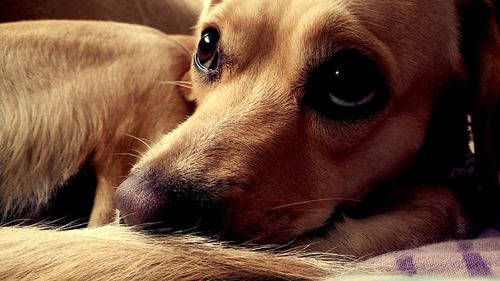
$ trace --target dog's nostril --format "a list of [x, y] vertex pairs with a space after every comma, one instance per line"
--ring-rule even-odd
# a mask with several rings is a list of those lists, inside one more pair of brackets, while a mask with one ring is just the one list
[[126, 223], [130, 225], [136, 225], [151, 228], [159, 227], [164, 228], [170, 228], [174, 230], [184, 229], [203, 230], [208, 230], [213, 227], [217, 222], [217, 205], [212, 194], [205, 189], [202, 185], [196, 182], [179, 177], [172, 177], [160, 169], [148, 168], [143, 168], [142, 172], [132, 175], [123, 182], [118, 188], [115, 195], [115, 201]]

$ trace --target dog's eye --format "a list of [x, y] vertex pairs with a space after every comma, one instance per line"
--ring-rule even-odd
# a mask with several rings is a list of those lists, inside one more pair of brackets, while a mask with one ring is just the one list
[[218, 45], [220, 37], [219, 33], [215, 28], [210, 28], [203, 31], [202, 36], [198, 44], [198, 47], [195, 59], [196, 66], [201, 70], [207, 72], [215, 71], [218, 66], [219, 55], [218, 49]]
[[339, 52], [332, 58], [314, 70], [309, 73], [303, 105], [308, 107], [330, 118], [345, 119], [367, 117], [383, 109], [388, 101], [389, 95], [389, 90], [385, 82], [384, 76], [376, 62], [357, 51], [353, 50], [345, 50]]

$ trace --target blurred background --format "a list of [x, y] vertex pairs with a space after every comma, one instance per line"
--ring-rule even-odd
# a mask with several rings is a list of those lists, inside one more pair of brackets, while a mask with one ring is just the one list
[[25, 20], [46, 19], [77, 19], [113, 21], [139, 24], [153, 27], [170, 34], [191, 34], [201, 7], [202, 0], [0, 0], [0, 22], [5, 22]]

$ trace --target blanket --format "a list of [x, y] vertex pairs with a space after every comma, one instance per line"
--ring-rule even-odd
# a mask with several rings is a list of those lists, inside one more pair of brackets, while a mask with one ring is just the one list
[[435, 244], [415, 249], [391, 253], [371, 259], [365, 262], [376, 266], [383, 271], [411, 275], [421, 274], [446, 276], [455, 277], [479, 277], [500, 276], [500, 231], [497, 229], [490, 229], [485, 232], [478, 238], [471, 240], [466, 240], [452, 241]]
[[330, 280], [341, 281], [355, 280], [364, 281], [378, 281], [407, 280], [411, 281], [426, 280], [466, 280], [472, 278], [475, 280], [500, 280], [500, 225], [484, 231], [478, 238], [467, 240], [449, 241], [430, 245], [414, 249], [394, 252], [375, 257], [363, 262], [363, 267], [382, 273], [378, 275], [347, 275], [333, 278]]

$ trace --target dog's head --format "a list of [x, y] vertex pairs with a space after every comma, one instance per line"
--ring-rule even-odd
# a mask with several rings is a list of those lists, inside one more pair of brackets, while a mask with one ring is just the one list
[[[199, 43], [194, 56], [192, 71], [193, 91], [188, 96], [197, 102], [196, 113], [177, 129], [163, 138], [143, 157], [117, 192], [117, 204], [130, 225], [164, 221], [167, 226], [213, 230], [239, 241], [251, 240], [263, 243], [281, 243], [300, 237], [324, 226], [336, 210], [353, 205], [377, 185], [401, 176], [413, 167], [429, 138], [430, 124], [445, 96], [449, 98], [459, 81], [468, 81], [461, 47], [462, 11], [468, 4], [451, 1], [365, 1], [355, 0], [333, 1], [259, 1], [223, 0], [207, 2], [198, 25]], [[433, 131], [448, 130], [445, 124]], [[481, 68], [490, 75], [489, 65]]]

